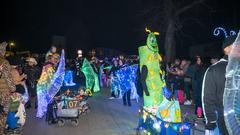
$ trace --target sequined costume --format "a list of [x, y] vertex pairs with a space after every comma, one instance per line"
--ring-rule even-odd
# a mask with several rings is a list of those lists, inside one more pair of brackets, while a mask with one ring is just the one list
[[4, 57], [5, 51], [7, 44], [8, 43], [4, 43], [6, 42], [0, 44], [0, 133], [1, 135], [3, 134], [6, 122], [6, 118], [9, 110], [9, 104], [10, 92], [14, 92], [16, 90], [14, 82], [12, 77], [10, 71], [11, 68], [9, 63]]

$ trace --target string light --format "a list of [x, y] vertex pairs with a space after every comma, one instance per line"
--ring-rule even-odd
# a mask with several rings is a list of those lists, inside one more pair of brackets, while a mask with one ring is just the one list
[[47, 66], [43, 67], [42, 73], [37, 85], [37, 92], [38, 104], [37, 117], [42, 118], [47, 111], [47, 107], [48, 103], [50, 103], [52, 99], [56, 94], [59, 90], [62, 85], [64, 77], [65, 69], [65, 65], [64, 50], [62, 50], [62, 52], [59, 64], [56, 73], [53, 66]]
[[145, 133], [158, 134], [168, 134], [166, 133], [167, 131], [170, 135], [170, 132], [175, 134], [179, 134], [190, 135], [190, 133], [191, 127], [189, 123], [185, 122], [174, 123], [170, 122], [164, 121], [159, 118], [152, 113], [147, 111], [147, 110], [143, 108], [143, 117], [146, 117], [146, 119], [145, 121], [141, 121], [141, 120], [139, 121], [144, 123], [140, 123], [139, 126], [140, 127], [139, 129], [145, 130]]
[[215, 36], [219, 36], [221, 32], [221, 30], [224, 34], [225, 38], [229, 37], [229, 36], [236, 35], [236, 32], [232, 30], [229, 32], [229, 35], [228, 34], [226, 30], [224, 30], [226, 29], [222, 27], [218, 27], [214, 29], [213, 34]]
[[64, 85], [67, 86], [74, 86], [77, 84], [73, 82], [73, 71], [69, 71], [71, 70], [65, 72], [64, 81]]
[[160, 130], [160, 126], [158, 122], [154, 123], [153, 127], [158, 130], [159, 128]]
[[136, 63], [135, 65], [129, 66], [124, 67], [116, 71], [116, 75], [118, 79], [118, 83], [120, 90], [121, 90], [120, 95], [121, 96], [128, 90], [132, 89], [132, 85], [133, 87], [132, 83], [134, 83], [136, 79], [137, 72], [138, 66]]
[[167, 122], [165, 125], [165, 128], [168, 128], [169, 124]]
[[93, 91], [96, 92], [100, 91], [99, 81], [98, 76], [94, 71], [93, 68], [87, 59], [85, 57], [81, 70], [84, 74], [86, 78], [86, 88], [91, 90], [93, 87]]

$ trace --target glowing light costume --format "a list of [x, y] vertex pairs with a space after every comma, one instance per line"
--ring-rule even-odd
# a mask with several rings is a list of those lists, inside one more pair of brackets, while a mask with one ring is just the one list
[[141, 116], [139, 120], [138, 132], [144, 131], [147, 134], [167, 134], [176, 135], [181, 134], [186, 135], [190, 135], [190, 123], [181, 123], [181, 112], [178, 100], [171, 99], [173, 100], [167, 100], [172, 97], [172, 93], [170, 93], [166, 87], [166, 84], [164, 78], [164, 72], [160, 69], [160, 65], [159, 63], [162, 59], [158, 52], [158, 46], [156, 38], [157, 32], [152, 32], [147, 29], [145, 30], [149, 33], [147, 39], [147, 45], [139, 47], [140, 64], [141, 80], [143, 86], [144, 94], [144, 107], [139, 111]]
[[133, 99], [139, 98], [137, 97], [139, 96], [135, 94], [137, 93], [136, 90], [135, 85], [136, 77], [138, 66], [137, 64], [129, 66], [128, 66], [121, 68], [120, 69], [116, 71], [117, 81], [115, 78], [113, 84], [114, 86], [113, 87], [117, 89], [119, 88], [120, 90], [120, 96], [121, 98], [123, 94], [124, 96], [124, 93], [131, 89], [132, 90], [131, 97]]
[[77, 84], [73, 82], [73, 71], [69, 70], [65, 72], [64, 81], [64, 86], [74, 86]]
[[[163, 100], [163, 95], [162, 90], [165, 85], [165, 83], [160, 79], [160, 75], [162, 72], [160, 68], [159, 62], [163, 59], [161, 57], [158, 53], [158, 46], [156, 38], [156, 36], [154, 36], [159, 34], [155, 32], [151, 32], [151, 31], [146, 29], [147, 32], [149, 32], [147, 39], [147, 45], [139, 47], [140, 67], [140, 71], [142, 74], [142, 69], [144, 65], [147, 69], [148, 74], [147, 75], [145, 82], [146, 82], [147, 90], [144, 89], [144, 106], [147, 107], [156, 107], [160, 105]], [[150, 92], [149, 93], [149, 96], [146, 95], [146, 91]]]
[[100, 91], [99, 80], [98, 78], [98, 74], [94, 72], [93, 68], [87, 59], [85, 57], [81, 70], [84, 74], [86, 79], [86, 89], [93, 90], [93, 92], [96, 92]]
[[239, 32], [237, 38], [233, 44], [232, 50], [228, 58], [228, 64], [226, 70], [226, 79], [224, 93], [223, 97], [224, 111], [224, 116], [227, 129], [230, 135], [238, 135], [240, 132], [240, 77], [239, 79], [240, 73], [240, 34]]
[[62, 85], [64, 79], [65, 67], [65, 63], [64, 50], [62, 50], [62, 52], [59, 64], [57, 69], [55, 73], [55, 71], [54, 66], [50, 64], [45, 65], [43, 68], [42, 73], [38, 82], [37, 87], [38, 108], [37, 112], [37, 116], [38, 118], [42, 118], [47, 111], [47, 107], [48, 103], [50, 103], [55, 95], [56, 95]]

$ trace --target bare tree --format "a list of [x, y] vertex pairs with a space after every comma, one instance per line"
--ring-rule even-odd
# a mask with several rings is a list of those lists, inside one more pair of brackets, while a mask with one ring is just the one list
[[[150, 16], [148, 20], [148, 25], [152, 26], [153, 25], [157, 25], [157, 27], [160, 31], [160, 35], [163, 31], [165, 33], [164, 36], [164, 47], [166, 59], [167, 62], [173, 61], [176, 55], [176, 39], [175, 39], [177, 31], [181, 29], [184, 22], [185, 22], [190, 19], [188, 18], [184, 19], [180, 19], [181, 15], [187, 11], [191, 11], [197, 5], [201, 4], [205, 6], [208, 6], [203, 2], [206, 0], [195, 0], [190, 2], [189, 0], [161, 0], [160, 5], [155, 3], [156, 6], [152, 5], [151, 5], [143, 10], [141, 14], [145, 14], [145, 16]], [[197, 19], [191, 18], [191, 20], [198, 21]]]

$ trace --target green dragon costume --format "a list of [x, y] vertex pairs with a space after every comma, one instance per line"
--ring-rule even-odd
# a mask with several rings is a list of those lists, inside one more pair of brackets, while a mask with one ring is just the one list
[[93, 68], [87, 59], [85, 57], [81, 70], [84, 74], [86, 79], [86, 89], [91, 90], [93, 90], [93, 92], [97, 92], [101, 90], [100, 89], [98, 75], [99, 74], [95, 73]]
[[164, 81], [160, 78], [161, 73], [162, 75], [162, 71], [160, 68], [160, 64], [159, 64], [162, 59], [158, 52], [158, 46], [156, 38], [157, 37], [155, 36], [160, 34], [156, 32], [152, 32], [146, 28], [146, 32], [148, 32], [149, 33], [147, 39], [147, 45], [139, 47], [138, 50], [139, 50], [140, 66], [140, 70], [141, 74], [146, 74], [142, 78], [144, 94], [144, 107], [156, 107], [160, 105], [163, 100], [163, 94], [162, 89], [165, 85]]

